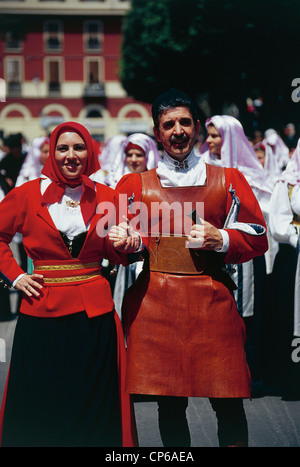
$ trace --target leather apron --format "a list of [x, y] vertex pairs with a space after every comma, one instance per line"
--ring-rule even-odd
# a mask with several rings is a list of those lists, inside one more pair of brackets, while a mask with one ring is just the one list
[[[232, 292], [233, 288], [229, 278], [222, 268], [224, 255], [213, 251], [193, 250], [185, 247], [186, 232], [179, 233], [180, 226], [185, 226], [186, 209], [176, 210], [176, 216], [170, 213], [169, 220], [164, 219], [162, 212], [157, 212], [157, 203], [167, 202], [169, 206], [176, 202], [183, 206], [195, 208], [204, 202], [204, 219], [218, 228], [222, 228], [226, 217], [227, 195], [223, 168], [207, 165], [207, 180], [204, 186], [162, 188], [155, 169], [142, 173], [142, 201], [147, 207], [149, 225], [145, 225], [145, 216], [142, 216], [142, 227], [149, 236], [149, 258], [145, 260], [145, 267], [135, 283], [127, 291], [124, 299], [122, 311], [127, 339], [127, 389], [128, 393], [160, 395], [200, 397], [250, 397], [250, 376], [244, 353], [245, 331], [243, 320], [238, 313]], [[153, 205], [156, 209], [153, 215]]]

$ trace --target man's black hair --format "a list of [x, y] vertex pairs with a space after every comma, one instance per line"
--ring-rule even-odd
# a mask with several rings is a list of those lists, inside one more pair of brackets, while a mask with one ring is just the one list
[[198, 113], [197, 108], [195, 104], [189, 96], [183, 92], [178, 90], [174, 88], [172, 88], [166, 92], [162, 94], [153, 102], [152, 109], [152, 116], [155, 127], [158, 128], [159, 124], [158, 120], [161, 113], [166, 110], [176, 107], [187, 107], [190, 111], [195, 125], [198, 119]]

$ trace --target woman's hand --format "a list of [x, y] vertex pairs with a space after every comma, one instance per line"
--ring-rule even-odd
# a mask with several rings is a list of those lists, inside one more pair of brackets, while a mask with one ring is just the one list
[[223, 237], [218, 229], [208, 222], [201, 219], [201, 224], [194, 224], [191, 229], [190, 234], [187, 238], [187, 248], [200, 248], [206, 250], [218, 250], [222, 248], [223, 244]]
[[30, 296], [35, 295], [37, 297], [41, 296], [38, 290], [41, 290], [43, 287], [40, 282], [41, 281], [43, 280], [43, 276], [39, 274], [24, 274], [17, 282], [14, 287], [15, 288], [24, 292], [27, 296], [32, 297]]
[[120, 252], [125, 253], [131, 253], [135, 252], [139, 249], [140, 245], [141, 239], [140, 235], [130, 226], [128, 219], [124, 216], [125, 221], [121, 223], [117, 226], [113, 226], [110, 230], [108, 236], [112, 242], [115, 249]]

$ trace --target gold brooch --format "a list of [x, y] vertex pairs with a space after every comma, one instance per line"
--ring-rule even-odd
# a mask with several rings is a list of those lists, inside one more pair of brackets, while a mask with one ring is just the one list
[[71, 200], [67, 200], [66, 203], [66, 205], [72, 208], [75, 208], [80, 205], [80, 202], [75, 201]]

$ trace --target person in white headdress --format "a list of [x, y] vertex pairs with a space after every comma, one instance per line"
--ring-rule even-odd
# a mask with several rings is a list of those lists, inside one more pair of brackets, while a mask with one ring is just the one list
[[113, 167], [118, 165], [119, 159], [116, 163], [116, 155], [120, 153], [120, 148], [126, 139], [126, 135], [115, 135], [106, 140], [103, 146], [99, 161], [102, 169], [106, 175], [111, 171]]
[[271, 146], [265, 142], [261, 142], [254, 144], [253, 148], [258, 159], [264, 169], [269, 180], [272, 188], [282, 172], [281, 168], [277, 159], [274, 154]]
[[93, 143], [94, 151], [96, 152], [100, 167], [95, 173], [90, 176], [91, 179], [96, 182], [106, 184], [105, 180], [108, 173], [111, 169], [111, 166], [114, 160], [115, 154], [119, 147], [120, 142], [124, 141], [125, 136], [121, 135], [118, 135], [110, 138], [103, 144], [93, 139]]
[[284, 170], [286, 166], [289, 161], [289, 149], [280, 136], [274, 129], [271, 128], [265, 131], [264, 136], [263, 142], [266, 146], [270, 146], [276, 159], [276, 161], [279, 166], [281, 170]]
[[[294, 339], [300, 338], [300, 273], [299, 250], [300, 215], [300, 140], [298, 140], [297, 147], [285, 170], [275, 185], [271, 199], [270, 208], [270, 217], [269, 221], [271, 234], [279, 243], [279, 251], [275, 260], [272, 278], [272, 288], [273, 292], [272, 299], [273, 318], [272, 341], [272, 361], [270, 361], [269, 384], [277, 384], [283, 392], [284, 397], [300, 399], [300, 364], [297, 359], [293, 359], [293, 351]], [[270, 367], [273, 360], [274, 368]]]
[[[149, 170], [156, 167], [160, 158], [161, 158], [155, 141], [148, 135], [141, 133], [135, 133], [125, 137], [117, 136], [110, 140], [107, 149], [104, 147], [103, 153], [104, 162], [100, 162], [102, 167], [109, 172], [105, 180], [106, 184], [114, 188], [123, 175], [132, 172], [136, 172], [140, 173], [146, 170]], [[132, 148], [140, 150], [142, 155], [138, 158], [143, 161], [141, 168], [138, 162], [131, 163], [134, 156], [129, 156]], [[107, 154], [109, 150], [110, 156]]]
[[[34, 139], [28, 151], [16, 181], [16, 187], [20, 186], [26, 182], [39, 178], [44, 165], [49, 155], [49, 149], [50, 139], [46, 136], [42, 136]], [[28, 258], [23, 246], [21, 234], [17, 232], [13, 239], [14, 246], [19, 250], [20, 263], [26, 270], [26, 264], [28, 273], [32, 273], [32, 261]], [[21, 294], [19, 294], [19, 300], [18, 309], [20, 305]]]
[[[270, 198], [273, 188], [274, 182], [278, 177], [279, 173], [278, 169], [268, 169], [271, 165], [268, 154], [266, 157], [265, 167], [263, 168], [245, 134], [242, 125], [236, 118], [226, 115], [216, 115], [206, 120], [205, 124], [208, 136], [205, 143], [202, 148], [201, 153], [204, 160], [212, 164], [227, 167], [238, 168], [246, 178], [254, 193], [258, 201], [267, 224], [268, 224], [269, 206]], [[267, 272], [271, 274], [274, 257], [269, 258], [270, 250], [265, 255], [266, 258]], [[269, 177], [272, 171], [273, 178]]]
[[216, 115], [206, 120], [205, 124], [208, 134], [206, 141], [201, 150], [202, 157], [208, 162], [220, 166], [237, 168], [243, 173], [255, 194], [260, 204], [263, 214], [266, 207], [271, 191], [271, 184], [256, 156], [254, 151], [245, 134], [241, 122], [234, 117], [226, 115]]
[[[272, 186], [265, 172], [245, 134], [241, 123], [234, 117], [226, 115], [216, 115], [206, 120], [207, 138], [201, 152], [205, 162], [226, 167], [236, 168], [242, 172], [248, 182], [258, 201], [266, 222], [268, 225], [269, 205], [272, 190]], [[264, 317], [267, 298], [266, 293], [267, 273], [271, 272], [273, 263], [269, 249], [264, 256], [259, 256], [245, 263], [233, 265], [234, 271], [232, 277], [237, 285], [235, 296], [239, 312], [245, 321], [247, 331], [246, 352], [253, 381], [261, 381], [263, 370], [263, 326], [262, 321]]]
[[[111, 171], [106, 178], [106, 183], [110, 186], [115, 187], [117, 183], [124, 174], [131, 173], [141, 173], [156, 167], [161, 157], [155, 142], [150, 136], [140, 133], [134, 133], [124, 139], [119, 138], [119, 149], [116, 154]], [[125, 267], [121, 265], [119, 266], [114, 286], [113, 288], [114, 292], [113, 296], [116, 309], [120, 316], [124, 294], [128, 288], [136, 279], [142, 269], [143, 261], [138, 261]]]
[[[256, 144], [253, 148], [257, 157], [264, 169], [269, 180], [272, 191], [273, 191], [274, 186], [280, 176], [282, 172], [279, 162], [273, 151], [272, 147], [264, 141]], [[268, 235], [269, 249], [265, 254], [267, 270], [267, 274], [271, 275], [276, 255], [279, 248], [278, 242], [274, 238], [270, 233], [270, 230], [268, 230]]]
[[[276, 182], [280, 176], [282, 172], [279, 162], [275, 155], [271, 146], [264, 141], [256, 144], [253, 148], [258, 159], [262, 165], [269, 181], [272, 191]], [[269, 248], [265, 255], [266, 260], [267, 274], [271, 274], [272, 272], [274, 261], [279, 248], [278, 242], [274, 238], [270, 233], [268, 229], [268, 236]]]
[[41, 171], [47, 158], [49, 154], [49, 137], [42, 136], [34, 139], [29, 149], [25, 159], [23, 163], [16, 182], [16, 186], [19, 186], [26, 182], [37, 178], [41, 176]]

